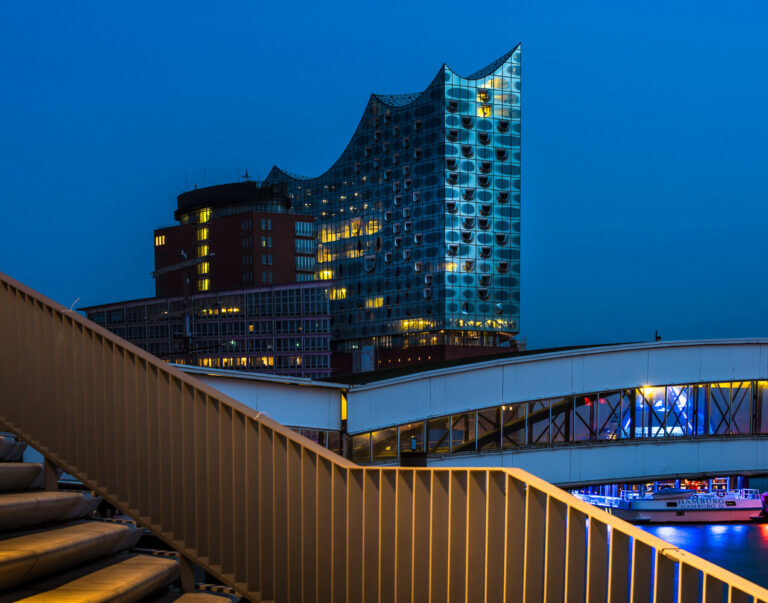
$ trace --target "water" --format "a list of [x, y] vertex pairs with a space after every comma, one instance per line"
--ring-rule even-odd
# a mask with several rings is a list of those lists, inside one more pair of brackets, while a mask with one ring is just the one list
[[688, 551], [731, 571], [768, 589], [768, 524], [722, 524], [720, 525], [690, 525], [640, 526], [646, 531], [678, 547]]

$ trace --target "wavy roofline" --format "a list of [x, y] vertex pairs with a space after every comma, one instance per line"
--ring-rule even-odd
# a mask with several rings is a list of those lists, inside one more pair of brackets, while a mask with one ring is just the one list
[[[372, 93], [354, 132], [356, 133], [359, 129], [363, 119], [372, 100], [390, 107], [399, 108], [406, 107], [414, 103], [427, 92], [435, 81], [445, 70], [465, 80], [477, 80], [486, 77], [500, 68], [523, 44], [519, 43], [503, 55], [479, 70], [467, 76], [462, 76], [445, 63], [441, 67], [425, 89], [421, 92], [398, 94], [384, 94]], [[354, 134], [339, 156], [328, 168], [316, 176], [305, 176], [288, 171], [276, 165], [272, 167], [264, 181], [269, 181], [273, 174], [277, 173], [297, 181], [308, 181], [320, 178], [336, 166], [347, 150], [354, 136]], [[406, 102], [401, 102], [403, 97], [413, 97]]]

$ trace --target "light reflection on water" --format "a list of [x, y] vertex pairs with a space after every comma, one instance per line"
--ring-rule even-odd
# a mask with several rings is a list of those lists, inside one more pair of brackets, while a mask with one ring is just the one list
[[768, 524], [723, 524], [721, 525], [690, 525], [640, 526], [646, 531], [676, 546], [706, 559], [768, 589]]

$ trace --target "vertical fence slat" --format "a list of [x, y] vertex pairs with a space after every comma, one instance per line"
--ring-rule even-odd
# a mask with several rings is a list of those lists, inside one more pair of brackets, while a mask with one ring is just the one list
[[429, 602], [434, 603], [445, 603], [448, 599], [447, 581], [448, 569], [448, 552], [449, 546], [448, 541], [449, 477], [449, 472], [444, 470], [431, 472], [430, 529], [430, 540], [431, 544], [430, 555]]
[[381, 469], [363, 470], [363, 500], [362, 504], [363, 510], [363, 537], [362, 574], [363, 582], [362, 586], [363, 596], [361, 600], [366, 601], [378, 601], [379, 591], [378, 579], [379, 575], [379, 556], [380, 552], [379, 535], [379, 486]]
[[566, 566], [565, 588], [566, 602], [571, 603], [583, 602], [585, 600], [586, 584], [585, 575], [586, 571], [586, 526], [587, 518], [585, 514], [569, 506], [567, 521]]
[[317, 489], [317, 454], [303, 447], [301, 460], [302, 466], [302, 526], [301, 530], [302, 550], [302, 602], [307, 603], [322, 603], [316, 599], [316, 583], [317, 561], [315, 555], [317, 544], [317, 525], [316, 521]]
[[566, 517], [567, 513], [567, 506], [561, 502], [556, 500], [551, 496], [547, 496], [546, 524], [544, 600], [549, 603], [562, 602], [564, 598], [565, 574]]
[[608, 587], [608, 599], [609, 603], [623, 603], [627, 601], [629, 592], [628, 586], [630, 551], [630, 540], [627, 535], [617, 530], [612, 530], [610, 536], [609, 582]]
[[411, 545], [412, 565], [412, 575], [411, 598], [412, 603], [429, 602], [430, 570], [430, 526], [432, 522], [430, 503], [431, 499], [432, 475], [430, 471], [418, 470], [414, 472], [413, 488], [412, 533], [413, 537]]
[[448, 581], [448, 601], [452, 603], [465, 601], [466, 591], [466, 566], [467, 544], [466, 540], [468, 471], [455, 470], [450, 472], [449, 492], [448, 557], [449, 569], [447, 577]]
[[655, 555], [654, 582], [654, 603], [673, 603], [674, 595], [675, 571], [675, 562], [666, 557], [657, 549]]
[[590, 518], [588, 530], [588, 541], [587, 602], [592, 603], [601, 603], [605, 601], [608, 575], [607, 567], [608, 563], [607, 554], [607, 526], [594, 518]]
[[[415, 471], [406, 469], [397, 471], [396, 476], [397, 481], [396, 488], [396, 516], [395, 561], [395, 600], [399, 602], [410, 601], [411, 597], [413, 570], [413, 533], [414, 487]], [[423, 522], [423, 517], [418, 519]]]
[[631, 603], [646, 603], [650, 602], [652, 573], [652, 548], [634, 538], [632, 548], [632, 567], [631, 590]]
[[487, 492], [487, 471], [481, 470], [472, 470], [468, 472], [466, 523], [466, 591], [465, 600], [469, 603], [473, 603], [483, 601], [485, 593], [486, 534]]
[[396, 488], [397, 470], [383, 469], [380, 474], [379, 495], [379, 533], [378, 537], [379, 543], [379, 603], [393, 603], [395, 594], [396, 566], [395, 562], [396, 546]]
[[332, 469], [332, 510], [333, 516], [331, 549], [332, 561], [332, 595], [331, 600], [335, 603], [342, 603], [346, 601], [347, 566], [348, 502], [348, 470], [335, 464]]
[[519, 603], [523, 601], [524, 586], [525, 548], [526, 495], [524, 483], [520, 480], [506, 475], [506, 508], [504, 596], [504, 603]]
[[698, 601], [700, 597], [699, 588], [699, 571], [684, 562], [678, 564], [678, 603], [687, 603], [690, 601]]
[[333, 519], [332, 498], [332, 467], [330, 462], [326, 459], [318, 457], [316, 495], [317, 502], [316, 506], [317, 512], [317, 534], [315, 555], [317, 560], [317, 601], [323, 602], [332, 600], [331, 580], [332, 576], [332, 523]]
[[351, 603], [364, 600], [364, 553], [365, 531], [364, 516], [365, 512], [364, 489], [365, 471], [361, 469], [349, 469], [347, 480], [347, 577], [347, 583], [346, 602]]
[[542, 601], [543, 592], [545, 535], [546, 531], [546, 494], [528, 485], [526, 495], [525, 538], [525, 550], [524, 581], [523, 586], [525, 603], [532, 603]]

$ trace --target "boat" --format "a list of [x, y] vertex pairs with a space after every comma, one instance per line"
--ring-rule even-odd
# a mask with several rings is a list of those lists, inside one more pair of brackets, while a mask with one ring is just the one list
[[617, 496], [605, 496], [573, 492], [574, 496], [632, 523], [711, 523], [763, 521], [768, 520], [768, 493], [762, 494], [756, 489], [722, 490], [703, 492], [669, 487], [650, 493], [642, 493], [634, 491], [623, 491]]

